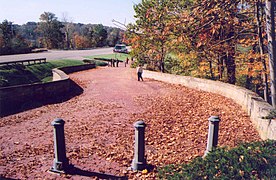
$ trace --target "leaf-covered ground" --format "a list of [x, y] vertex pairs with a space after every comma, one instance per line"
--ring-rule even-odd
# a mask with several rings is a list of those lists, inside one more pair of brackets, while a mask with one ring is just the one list
[[[245, 112], [231, 100], [218, 95], [190, 89], [177, 85], [172, 85], [147, 79], [143, 82], [137, 82], [134, 70], [122, 65], [118, 68], [109, 67], [85, 71], [70, 75], [84, 90], [84, 94], [62, 103], [50, 105], [5, 117], [0, 119], [0, 177], [27, 179], [61, 179], [65, 178], [78, 179], [92, 179], [127, 177], [131, 179], [156, 179], [156, 168], [167, 164], [188, 162], [195, 157], [203, 155], [206, 147], [208, 124], [208, 118], [212, 115], [219, 115], [221, 119], [219, 131], [219, 146], [234, 146], [239, 142], [260, 140], [259, 136]], [[65, 129], [67, 156], [70, 161], [78, 170], [75, 175], [56, 175], [48, 172], [52, 165], [54, 159], [53, 140], [53, 127], [49, 124], [56, 118], [61, 118], [65, 120]], [[133, 123], [140, 119], [144, 120], [147, 124], [146, 131], [146, 154], [148, 164], [153, 165], [154, 169], [150, 172], [140, 172], [136, 173], [126, 170], [131, 164], [133, 156], [133, 150], [134, 132]]]

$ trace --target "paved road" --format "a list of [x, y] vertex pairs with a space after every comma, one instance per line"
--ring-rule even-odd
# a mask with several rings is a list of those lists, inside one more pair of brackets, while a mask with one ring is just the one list
[[28, 59], [41, 58], [46, 58], [47, 60], [66, 59], [77, 59], [82, 60], [84, 56], [108, 54], [112, 53], [112, 49], [114, 48], [98, 48], [100, 49], [84, 50], [49, 50], [48, 52], [34, 53], [27, 54], [11, 55], [0, 56], [0, 62], [15, 61]]

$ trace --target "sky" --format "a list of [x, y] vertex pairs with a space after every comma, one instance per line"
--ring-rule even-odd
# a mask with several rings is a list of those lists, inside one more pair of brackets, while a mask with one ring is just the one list
[[14, 24], [22, 25], [28, 22], [39, 22], [39, 16], [45, 12], [50, 12], [55, 14], [60, 22], [65, 15], [68, 21], [76, 23], [93, 24], [102, 24], [108, 26], [117, 27], [112, 21], [112, 19], [127, 24], [135, 21], [134, 14], [133, 5], [141, 2], [141, 0], [0, 0], [0, 22], [6, 19]]

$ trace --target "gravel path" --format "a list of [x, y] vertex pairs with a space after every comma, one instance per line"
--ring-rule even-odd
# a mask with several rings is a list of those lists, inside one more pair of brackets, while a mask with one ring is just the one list
[[[125, 177], [132, 179], [156, 179], [156, 167], [152, 172], [144, 174], [127, 171], [133, 157], [133, 123], [139, 119], [144, 119], [147, 125], [146, 132], [146, 151], [148, 163], [157, 166], [173, 163], [182, 163], [187, 162], [197, 156], [202, 156], [205, 151], [208, 126], [208, 116], [217, 115], [221, 116], [219, 146], [234, 146], [240, 141], [251, 141], [260, 140], [247, 115], [241, 108], [231, 100], [214, 94], [193, 90], [180, 86], [172, 85], [147, 79], [143, 82], [137, 82], [135, 70], [122, 65], [118, 68], [106, 67], [70, 74], [71, 78], [84, 89], [83, 94], [62, 103], [48, 105], [35, 109], [1, 118], [0, 123], [0, 177], [27, 179], [61, 179], [65, 178], [78, 179], [95, 179]], [[67, 154], [71, 164], [78, 168], [77, 175], [59, 175], [48, 173], [54, 159], [53, 144], [53, 127], [49, 124], [56, 118], [61, 118], [65, 120], [65, 130]]]

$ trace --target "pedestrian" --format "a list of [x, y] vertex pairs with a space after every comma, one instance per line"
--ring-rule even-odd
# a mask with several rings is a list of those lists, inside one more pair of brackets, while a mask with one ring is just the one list
[[119, 65], [119, 61], [120, 60], [116, 59], [116, 67], [120, 66]]
[[117, 60], [113, 59], [112, 60], [112, 66], [115, 67], [115, 61]]
[[128, 64], [129, 60], [128, 56], [126, 59], [126, 64]]
[[140, 79], [143, 81], [142, 75], [143, 71], [142, 65], [140, 63], [139, 66], [137, 68], [138, 81], [140, 81]]

